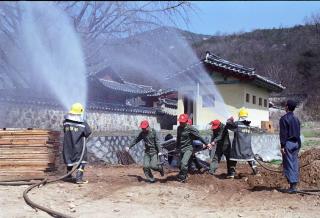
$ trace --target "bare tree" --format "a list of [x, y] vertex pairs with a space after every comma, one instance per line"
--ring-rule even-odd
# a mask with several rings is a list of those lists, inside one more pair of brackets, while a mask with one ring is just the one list
[[[99, 2], [101, 1], [58, 1], [53, 3], [55, 4], [66, 12], [72, 20], [75, 30], [81, 35], [85, 56], [85, 61], [89, 67], [98, 64], [101, 60], [97, 57], [106, 44], [113, 40], [126, 37], [163, 25], [176, 24], [181, 22], [188, 23], [188, 14], [193, 8], [189, 2], [183, 1], [168, 1], [164, 2], [148, 1], [139, 2], [121, 1]], [[8, 51], [13, 47], [19, 50], [19, 44], [18, 40], [19, 32], [19, 22], [21, 21], [22, 13], [21, 4], [18, 2], [5, 2], [0, 4], [0, 40], [0, 59], [5, 62], [9, 63]]]
[[312, 34], [314, 36], [312, 41], [308, 43], [312, 43], [313, 45], [320, 46], [320, 12], [318, 12], [310, 15], [310, 16], [305, 18], [305, 24], [310, 28], [306, 29], [309, 30], [309, 34]]
[[181, 1], [163, 2], [114, 2], [68, 2], [56, 3], [70, 15], [74, 22], [74, 26], [77, 32], [81, 34], [83, 38], [83, 44], [85, 52], [86, 60], [88, 67], [103, 62], [99, 56], [99, 52], [103, 51], [105, 45], [114, 39], [126, 37], [139, 33], [158, 26], [170, 23], [175, 24], [181, 19], [186, 23], [188, 22], [188, 18], [187, 13], [190, 8], [190, 3]]

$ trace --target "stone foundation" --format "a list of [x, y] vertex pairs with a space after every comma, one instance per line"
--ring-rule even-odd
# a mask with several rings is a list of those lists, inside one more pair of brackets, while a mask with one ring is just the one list
[[[134, 135], [112, 136], [99, 136], [90, 138], [87, 143], [88, 149], [89, 154], [90, 152], [90, 162], [101, 162], [109, 164], [118, 164], [118, 160], [116, 156], [116, 151], [123, 150], [128, 146], [134, 137]], [[279, 136], [276, 134], [254, 134], [252, 137], [252, 148], [255, 154], [259, 154], [264, 160], [269, 161], [275, 159], [281, 159], [279, 140]], [[133, 147], [130, 151], [130, 153], [133, 158], [138, 164], [142, 164], [143, 160], [143, 154], [144, 146], [142, 142], [140, 142]], [[160, 142], [164, 142], [164, 138], [167, 132], [160, 132]], [[209, 140], [211, 136], [208, 135], [204, 136], [205, 140]], [[202, 153], [208, 157], [209, 152], [205, 151]], [[230, 137], [232, 142], [232, 135], [231, 137]]]

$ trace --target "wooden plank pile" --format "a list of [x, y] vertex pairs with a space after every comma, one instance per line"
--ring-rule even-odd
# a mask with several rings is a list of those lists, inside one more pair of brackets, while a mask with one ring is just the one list
[[0, 181], [24, 180], [37, 179], [41, 179], [46, 177], [46, 172], [54, 171], [56, 158], [58, 157], [60, 132], [56, 131], [51, 131], [40, 129], [0, 129]]

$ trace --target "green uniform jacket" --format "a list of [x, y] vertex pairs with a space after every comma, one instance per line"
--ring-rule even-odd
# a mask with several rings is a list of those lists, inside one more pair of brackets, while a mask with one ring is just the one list
[[141, 131], [137, 137], [133, 140], [129, 146], [129, 148], [131, 148], [136, 144], [142, 140], [144, 141], [145, 145], [145, 153], [150, 154], [157, 154], [160, 150], [160, 145], [159, 140], [157, 136], [156, 131], [152, 128], [147, 132]]
[[213, 131], [213, 136], [212, 134], [211, 142], [215, 142], [219, 146], [227, 145], [227, 146], [231, 145], [230, 138], [229, 139], [229, 134], [228, 130], [225, 125], [221, 123], [218, 131]]
[[193, 150], [192, 141], [195, 140], [200, 140], [202, 143], [207, 144], [207, 143], [200, 135], [198, 130], [192, 126], [188, 124], [184, 127], [179, 126], [177, 129], [177, 149], [181, 149], [181, 152], [184, 152], [188, 150]]

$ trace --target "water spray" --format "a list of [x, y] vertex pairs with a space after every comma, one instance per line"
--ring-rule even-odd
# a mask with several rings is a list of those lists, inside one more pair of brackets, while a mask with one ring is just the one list
[[70, 20], [64, 12], [58, 8], [53, 3], [47, 2], [35, 4], [31, 2], [23, 2], [21, 6], [24, 12], [22, 17], [21, 26], [21, 41], [22, 47], [25, 53], [28, 65], [28, 71], [27, 79], [32, 74], [33, 81], [30, 80], [32, 87], [44, 86], [44, 90], [40, 90], [40, 92], [49, 89], [61, 103], [65, 109], [68, 109], [72, 103], [79, 102], [84, 105], [86, 104], [87, 87], [86, 80], [86, 68], [82, 51], [80, 41], [73, 28]]

